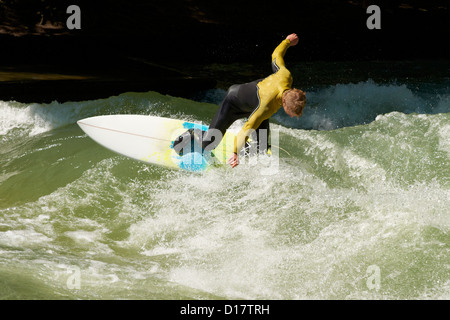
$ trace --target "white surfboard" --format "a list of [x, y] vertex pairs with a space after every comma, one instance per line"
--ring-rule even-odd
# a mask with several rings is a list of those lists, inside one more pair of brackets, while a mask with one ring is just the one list
[[184, 156], [180, 156], [172, 149], [173, 141], [187, 130], [191, 128], [196, 128], [206, 131], [208, 127], [200, 123], [193, 123], [180, 120], [153, 116], [139, 115], [107, 115], [92, 117], [80, 120], [77, 123], [87, 135], [102, 146], [127, 157], [148, 163], [176, 169], [181, 169], [189, 171], [203, 171], [211, 167], [212, 163], [215, 165], [226, 164], [227, 160], [233, 151], [235, 134], [231, 132], [227, 131], [221, 143], [213, 152], [214, 156], [214, 161], [205, 158], [199, 153], [188, 153]]

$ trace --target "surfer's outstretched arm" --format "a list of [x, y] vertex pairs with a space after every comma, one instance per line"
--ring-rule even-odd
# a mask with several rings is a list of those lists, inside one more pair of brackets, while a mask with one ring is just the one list
[[297, 35], [295, 33], [288, 35], [285, 40], [282, 41], [276, 48], [272, 54], [272, 70], [275, 74], [280, 68], [281, 67], [285, 67], [284, 56], [287, 50], [290, 46], [294, 46], [298, 43], [299, 39]]

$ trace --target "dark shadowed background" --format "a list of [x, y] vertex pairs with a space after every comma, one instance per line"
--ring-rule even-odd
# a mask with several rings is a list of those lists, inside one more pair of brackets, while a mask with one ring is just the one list
[[[194, 88], [203, 88], [215, 86], [218, 75], [213, 73], [205, 74], [194, 66], [215, 63], [258, 63], [267, 61], [274, 47], [290, 33], [295, 32], [300, 36], [300, 49], [289, 51], [289, 61], [319, 61], [422, 60], [449, 59], [450, 17], [448, 1], [429, 0], [425, 1], [405, 0], [363, 1], [313, 0], [269, 2], [265, 1], [155, 0], [149, 1], [137, 0], [95, 1], [65, 0], [0, 0], [0, 81], [0, 99], [43, 100], [58, 98], [62, 100], [80, 98], [93, 98], [127, 91], [153, 89], [157, 91], [181, 95], [185, 93], [175, 87], [190, 91]], [[67, 6], [77, 4], [81, 10], [81, 30], [69, 30], [66, 26]], [[365, 11], [370, 4], [377, 4], [381, 10], [381, 30], [369, 30], [365, 24], [370, 15]], [[68, 94], [78, 88], [81, 92]]]

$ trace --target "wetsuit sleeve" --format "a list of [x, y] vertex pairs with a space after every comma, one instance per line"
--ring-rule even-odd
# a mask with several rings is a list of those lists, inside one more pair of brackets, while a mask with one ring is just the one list
[[278, 71], [281, 67], [285, 67], [284, 56], [286, 52], [290, 45], [290, 40], [286, 39], [285, 39], [278, 45], [272, 54], [272, 69], [274, 73]]
[[262, 122], [270, 117], [270, 114], [266, 115], [263, 108], [260, 108], [253, 113], [243, 127], [239, 132], [236, 138], [234, 146], [234, 153], [238, 153], [242, 149], [250, 134], [260, 126]]
[[277, 110], [272, 110], [268, 105], [274, 98], [277, 92], [278, 91], [272, 91], [264, 93], [260, 89], [259, 94], [260, 103], [258, 107], [251, 115], [247, 121], [237, 135], [235, 141], [234, 148], [234, 152], [237, 153], [242, 149], [251, 133], [259, 128], [264, 120], [269, 119], [273, 114]]

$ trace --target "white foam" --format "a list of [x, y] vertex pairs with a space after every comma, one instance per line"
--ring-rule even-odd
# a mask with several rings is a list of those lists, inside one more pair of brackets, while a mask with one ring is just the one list
[[424, 98], [404, 84], [379, 84], [369, 79], [369, 80], [357, 83], [338, 84], [324, 88], [307, 91], [307, 105], [301, 118], [297, 120], [288, 118], [282, 110], [275, 115], [276, 119], [285, 125], [297, 128], [310, 128], [318, 130], [327, 130], [369, 123], [375, 120], [376, 116], [396, 111], [404, 113], [427, 113], [450, 112], [449, 101], [448, 95], [443, 95], [436, 103], [434, 96], [429, 99]]
[[65, 235], [80, 243], [93, 243], [101, 239], [101, 236], [98, 231], [91, 231], [80, 230], [76, 231], [69, 231], [65, 232]]
[[444, 125], [439, 128], [439, 149], [447, 153], [450, 160], [450, 124], [446, 124], [448, 125]]
[[27, 229], [23, 230], [9, 230], [4, 232], [0, 232], [0, 244], [15, 247], [32, 247], [38, 245], [38, 246], [52, 241], [52, 239], [43, 234], [36, 231], [32, 229]]

